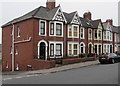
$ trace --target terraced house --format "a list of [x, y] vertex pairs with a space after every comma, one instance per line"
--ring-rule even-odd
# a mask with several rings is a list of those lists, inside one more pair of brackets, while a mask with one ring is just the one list
[[56, 3], [55, 0], [47, 0], [46, 5], [46, 7], [41, 6], [30, 12], [24, 15], [9, 22], [2, 26], [2, 56], [2, 67], [3, 71], [4, 71], [27, 70], [27, 66], [32, 66], [34, 70], [35, 69], [43, 69], [47, 68], [54, 67], [54, 63], [53, 61], [49, 61], [46, 59], [53, 58], [76, 57], [81, 53], [87, 53], [92, 54], [90, 53], [95, 53], [99, 55], [103, 53], [112, 52], [117, 52], [118, 50], [117, 45], [118, 47], [118, 41], [117, 43], [118, 35], [118, 28], [112, 25], [110, 21], [105, 21], [107, 22], [102, 23], [101, 19], [93, 20], [92, 19], [92, 14], [89, 12], [84, 13], [82, 18], [80, 17], [77, 11], [75, 11], [71, 13], [63, 12], [60, 5], [56, 7]]

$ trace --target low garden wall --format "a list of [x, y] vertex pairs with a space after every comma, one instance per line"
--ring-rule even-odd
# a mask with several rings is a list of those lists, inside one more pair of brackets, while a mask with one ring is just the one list
[[77, 58], [65, 59], [62, 60], [62, 65], [64, 65], [76, 63], [84, 62], [89, 61], [93, 61], [97, 59], [94, 57], [87, 57], [85, 58]]
[[33, 63], [32, 64], [32, 70], [47, 69], [54, 67], [55, 67], [55, 61], [50, 61], [40, 60], [34, 59]]

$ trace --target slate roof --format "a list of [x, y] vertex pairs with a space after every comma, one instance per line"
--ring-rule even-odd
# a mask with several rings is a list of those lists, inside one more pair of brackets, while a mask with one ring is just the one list
[[112, 26], [112, 32], [117, 33], [118, 33], [118, 27], [114, 26]]
[[99, 25], [99, 23], [103, 23], [101, 21], [101, 19], [96, 19], [98, 20], [92, 20], [91, 23], [93, 26], [92, 27], [97, 29]]
[[60, 6], [53, 8], [55, 9], [49, 10], [51, 9], [41, 6], [32, 11], [24, 15], [9, 22], [2, 26], [2, 27], [7, 26], [11, 24], [19, 22], [30, 18], [39, 18], [47, 20], [52, 20], [55, 14], [59, 7]]
[[80, 17], [81, 25], [82, 27], [89, 28], [93, 28], [93, 26], [89, 20], [85, 18]]
[[66, 19], [68, 24], [71, 23], [73, 18], [77, 11], [70, 13], [63, 12], [64, 15]]

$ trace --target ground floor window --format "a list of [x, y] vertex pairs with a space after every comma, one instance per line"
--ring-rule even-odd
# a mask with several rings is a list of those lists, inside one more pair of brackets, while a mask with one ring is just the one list
[[50, 57], [54, 57], [63, 56], [63, 42], [52, 42], [51, 40], [50, 45], [49, 49], [50, 47], [49, 51], [50, 49], [49, 53], [50, 51]]
[[71, 56], [77, 56], [79, 53], [79, 44], [77, 43], [68, 43], [68, 55]]
[[102, 54], [102, 44], [94, 44], [94, 52], [99, 55], [100, 54]]
[[85, 44], [84, 43], [80, 43], [80, 53], [85, 53]]
[[112, 45], [113, 44], [103, 44], [103, 47], [104, 51], [102, 52], [107, 53], [112, 53], [113, 52], [112, 48], [113, 50]]

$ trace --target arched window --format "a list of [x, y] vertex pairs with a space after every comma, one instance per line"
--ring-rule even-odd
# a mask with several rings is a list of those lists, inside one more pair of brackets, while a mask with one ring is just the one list
[[85, 53], [85, 44], [84, 43], [80, 43], [80, 53]]
[[93, 46], [90, 42], [90, 44], [88, 44], [88, 52], [90, 55], [93, 51]]

